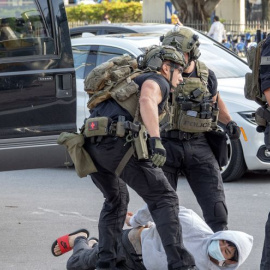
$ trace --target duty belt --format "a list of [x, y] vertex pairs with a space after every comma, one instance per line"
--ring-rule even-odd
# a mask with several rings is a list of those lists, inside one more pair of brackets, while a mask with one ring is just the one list
[[[106, 140], [111, 141], [114, 137], [115, 141], [117, 137], [120, 137], [116, 132], [116, 130], [117, 122], [112, 122], [108, 127], [108, 131], [106, 135], [98, 136], [96, 136], [90, 137], [91, 141], [91, 143], [95, 144], [96, 143], [104, 142], [108, 141]], [[120, 136], [122, 137], [125, 137], [130, 132], [127, 130], [124, 131], [125, 135], [124, 136]]]
[[161, 132], [161, 137], [165, 138], [169, 138], [183, 140], [189, 140], [191, 139], [200, 137], [204, 135], [203, 133], [192, 133], [184, 132], [177, 130], [170, 130], [172, 131], [164, 132], [166, 131]]

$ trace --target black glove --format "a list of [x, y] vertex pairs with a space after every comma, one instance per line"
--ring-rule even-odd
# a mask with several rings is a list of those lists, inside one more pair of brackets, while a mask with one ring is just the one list
[[258, 133], [262, 133], [265, 132], [266, 127], [264, 126], [257, 126], [256, 130]]
[[256, 127], [257, 132], [261, 133], [265, 132], [266, 126], [267, 126], [267, 122], [270, 122], [270, 110], [265, 106], [258, 108], [255, 113], [255, 120], [258, 126], [257, 125], [257, 129]]
[[151, 159], [154, 165], [158, 167], [162, 167], [165, 163], [166, 159], [166, 151], [162, 144], [161, 139], [158, 137], [150, 137], [149, 140], [150, 149], [151, 153]]
[[231, 140], [236, 140], [240, 138], [241, 132], [240, 128], [239, 127], [234, 121], [230, 121], [226, 126], [225, 130]]
[[264, 132], [264, 140], [267, 150], [269, 150], [270, 152], [270, 107], [266, 105], [266, 106], [258, 108], [255, 113], [255, 118], [256, 122], [258, 125], [256, 129], [257, 131], [261, 133]]
[[265, 129], [264, 134], [264, 140], [266, 147], [267, 150], [270, 151], [270, 123], [269, 121]]

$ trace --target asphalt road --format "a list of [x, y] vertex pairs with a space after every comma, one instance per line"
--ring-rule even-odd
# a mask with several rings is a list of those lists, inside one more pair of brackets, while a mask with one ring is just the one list
[[[0, 250], [0, 270], [7, 270], [11, 269], [20, 270], [64, 270], [66, 262], [71, 254], [65, 254], [60, 257], [54, 257], [51, 253], [51, 245], [57, 237], [81, 228], [86, 228], [90, 230], [91, 235], [97, 236], [98, 217], [103, 201], [102, 195], [89, 178], [79, 179], [73, 169], [59, 168], [55, 169], [43, 169], [3, 172], [0, 173], [0, 237], [1, 241]], [[270, 175], [247, 174], [240, 181], [225, 184], [226, 195], [229, 212], [229, 228], [235, 230], [241, 230], [254, 236], [254, 246], [251, 254], [240, 270], [258, 270], [264, 238], [264, 227], [270, 207]], [[178, 191], [181, 205], [194, 210], [201, 215], [199, 207], [185, 179], [181, 177]], [[129, 210], [134, 211], [143, 205], [143, 201], [131, 190], [131, 200]]]

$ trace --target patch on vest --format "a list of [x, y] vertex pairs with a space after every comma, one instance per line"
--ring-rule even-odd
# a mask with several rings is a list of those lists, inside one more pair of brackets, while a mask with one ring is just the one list
[[98, 121], [92, 121], [90, 122], [89, 120], [88, 125], [88, 130], [90, 131], [94, 130], [98, 130]]
[[200, 114], [198, 114], [198, 117], [194, 117], [186, 114], [186, 112], [182, 112], [179, 118], [180, 122], [179, 123], [179, 129], [184, 132], [197, 133], [210, 131], [211, 129], [212, 123], [212, 119], [205, 119], [199, 118], [200, 116]]
[[261, 57], [261, 61], [260, 65], [270, 65], [270, 56], [263, 56], [265, 57]]
[[211, 126], [211, 122], [209, 123], [210, 122], [206, 123], [204, 123], [196, 122], [187, 120], [182, 123], [186, 126], [188, 126], [192, 128], [192, 127], [197, 128], [210, 128]]

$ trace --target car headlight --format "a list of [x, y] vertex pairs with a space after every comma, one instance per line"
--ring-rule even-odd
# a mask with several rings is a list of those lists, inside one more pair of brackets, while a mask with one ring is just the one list
[[252, 124], [257, 125], [255, 119], [255, 111], [248, 111], [244, 112], [239, 112], [237, 113], [247, 121]]

